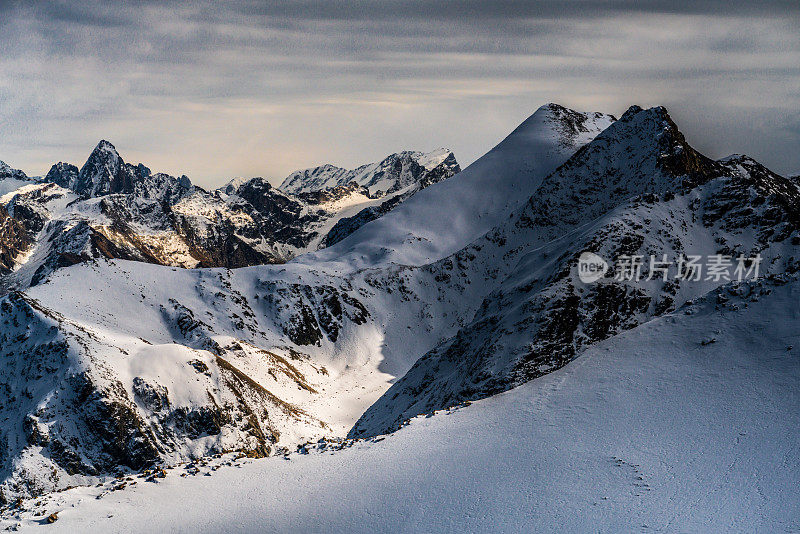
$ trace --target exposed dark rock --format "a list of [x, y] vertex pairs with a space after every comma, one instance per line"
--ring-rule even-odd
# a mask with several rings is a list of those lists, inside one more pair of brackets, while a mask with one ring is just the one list
[[0, 205], [0, 274], [9, 272], [15, 265], [15, 259], [32, 245], [33, 241], [23, 223], [15, 218], [12, 218], [6, 209]]
[[44, 179], [44, 181], [54, 183], [66, 189], [75, 190], [78, 184], [79, 174], [79, 169], [74, 165], [68, 163], [60, 162], [51, 167]]

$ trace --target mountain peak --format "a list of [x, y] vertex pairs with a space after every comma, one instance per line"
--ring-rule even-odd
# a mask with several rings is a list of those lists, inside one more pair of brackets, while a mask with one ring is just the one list
[[746, 167], [751, 167], [755, 165], [761, 166], [762, 164], [750, 156], [745, 154], [738, 153], [734, 153], [719, 159], [718, 158], [717, 162], [728, 166], [740, 165]]
[[627, 121], [644, 109], [640, 106], [636, 105], [632, 105], [626, 110], [620, 118], [619, 121]]
[[[559, 120], [565, 117], [583, 116], [592, 117], [609, 117], [616, 121], [616, 118], [612, 115], [599, 112], [583, 112], [575, 110], [554, 102], [550, 102], [539, 107], [528, 119], [536, 117], [546, 118]], [[523, 124], [528, 121], [526, 119]]]
[[534, 145], [555, 145], [564, 148], [581, 146], [592, 139], [616, 120], [615, 116], [597, 112], [579, 112], [554, 103], [549, 103], [540, 107], [508, 135], [494, 150], [511, 150], [515, 152], [527, 150]]
[[562, 115], [576, 113], [580, 113], [565, 106], [552, 102], [540, 106], [533, 115], [541, 114], [558, 115]]
[[657, 166], [669, 176], [676, 177], [684, 177], [690, 185], [707, 179], [714, 174], [717, 164], [699, 153], [690, 146], [664, 106], [657, 106], [645, 109], [635, 105], [630, 107], [612, 127], [598, 136], [596, 141], [600, 144], [605, 145], [612, 141], [629, 147], [631, 151], [638, 153], [638, 157], [655, 161]]
[[107, 162], [110, 166], [115, 167], [124, 163], [115, 146], [107, 140], [101, 140], [92, 151], [87, 162], [88, 163], [93, 160]]
[[13, 168], [9, 165], [3, 161], [0, 161], [0, 180], [4, 179], [11, 178], [18, 180], [27, 180], [27, 175], [23, 171]]
[[73, 190], [83, 197], [94, 197], [122, 190], [129, 186], [122, 170], [124, 163], [113, 144], [105, 140], [101, 140], [93, 150], [84, 166], [80, 170], [77, 178], [73, 183]]
[[43, 181], [54, 183], [60, 186], [75, 191], [77, 180], [78, 180], [79, 170], [75, 165], [63, 162], [59, 162], [53, 165], [45, 177]]
[[621, 117], [574, 154], [571, 158], [543, 181], [542, 186], [529, 201], [529, 212], [523, 216], [524, 224], [534, 221], [543, 227], [560, 225], [561, 229], [585, 223], [638, 194], [658, 194], [685, 191], [721, 175], [724, 171], [724, 166], [704, 156], [690, 146], [663, 106], [646, 109], [632, 105]]
[[636, 118], [640, 119], [650, 118], [658, 120], [667, 120], [671, 123], [674, 124], [667, 110], [664, 106], [656, 106], [646, 109], [636, 105], [631, 105], [626, 112], [618, 119], [622, 122], [627, 122]]
[[68, 188], [84, 199], [118, 193], [132, 194], [144, 198], [174, 201], [192, 189], [191, 181], [185, 175], [177, 178], [161, 173], [153, 174], [149, 168], [143, 164], [133, 165], [125, 162], [113, 144], [103, 138], [93, 149], [86, 162], [80, 169], [73, 165], [61, 162], [53, 165], [44, 180]]
[[235, 194], [238, 189], [247, 182], [252, 179], [250, 178], [238, 176], [230, 180], [224, 185], [217, 190], [229, 195]]
[[111, 152], [115, 154], [118, 154], [117, 150], [113, 144], [107, 140], [103, 139], [104, 140], [100, 140], [93, 151], [94, 152]]

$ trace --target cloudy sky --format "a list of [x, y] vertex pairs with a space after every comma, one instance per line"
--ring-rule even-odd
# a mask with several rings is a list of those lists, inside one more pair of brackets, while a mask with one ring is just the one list
[[80, 165], [100, 138], [111, 140], [127, 161], [147, 163], [153, 170], [188, 174], [197, 184], [214, 187], [235, 176], [264, 176], [278, 180], [293, 170], [328, 162], [348, 167], [378, 159], [396, 150], [451, 147], [464, 165], [482, 154], [542, 104], [554, 101], [573, 108], [621, 114], [629, 105], [665, 105], [693, 145], [713, 158], [743, 151], [781, 173], [800, 172], [800, 1], [773, 1], [535, 1], [499, 0], [421, 2], [309, 0], [282, 2], [247, 0], [224, 2], [108, 2], [0, 0], [0, 159], [33, 175], [43, 174], [58, 159]]

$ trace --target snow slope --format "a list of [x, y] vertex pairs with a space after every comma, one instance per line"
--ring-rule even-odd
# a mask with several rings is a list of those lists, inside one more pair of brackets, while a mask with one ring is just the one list
[[353, 235], [334, 246], [298, 260], [306, 263], [335, 262], [346, 268], [362, 268], [390, 262], [406, 265], [421, 265], [438, 260], [457, 251], [496, 226], [534, 193], [544, 178], [614, 121], [612, 116], [599, 113], [580, 113], [552, 103], [541, 107], [495, 147], [460, 173], [457, 180], [447, 180], [424, 190], [386, 216], [365, 226]]
[[31, 183], [28, 181], [20, 180], [13, 178], [6, 178], [4, 179], [0, 179], [0, 195], [4, 195], [25, 186]]
[[[157, 483], [140, 480], [118, 491], [107, 491], [119, 482], [100, 488], [79, 488], [23, 504], [29, 510], [5, 522], [37, 533], [48, 514], [58, 512], [58, 519], [47, 531], [288, 532], [795, 532], [800, 528], [800, 314], [800, 283], [754, 283], [746, 298], [733, 296], [727, 305], [719, 305], [713, 296], [596, 345], [570, 365], [510, 391], [455, 410], [418, 418], [396, 433], [331, 453], [322, 451], [261, 460], [232, 462], [236, 467], [199, 466], [197, 476], [178, 476], [195, 468], [171, 470]], [[712, 334], [717, 342], [703, 344]]]

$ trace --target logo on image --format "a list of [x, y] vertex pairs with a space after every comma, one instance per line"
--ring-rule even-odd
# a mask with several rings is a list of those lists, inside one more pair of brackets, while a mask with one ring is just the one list
[[580, 256], [578, 262], [578, 271], [579, 279], [584, 283], [590, 283], [595, 282], [603, 277], [609, 268], [608, 263], [601, 257], [591, 252], [585, 251]]

